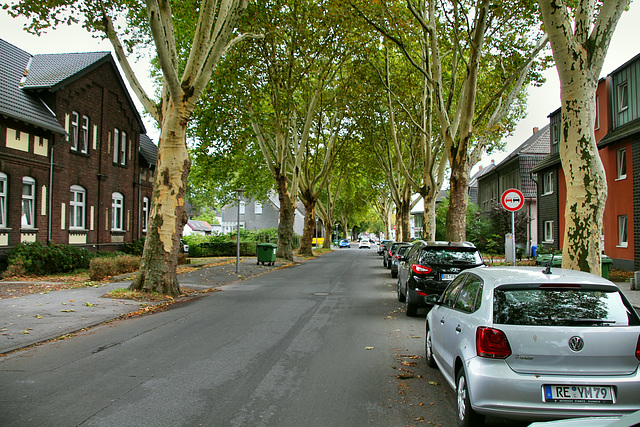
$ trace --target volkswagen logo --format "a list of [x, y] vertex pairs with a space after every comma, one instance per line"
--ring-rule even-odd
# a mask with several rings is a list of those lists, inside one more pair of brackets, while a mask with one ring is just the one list
[[569, 347], [572, 351], [577, 352], [581, 351], [584, 347], [584, 342], [582, 338], [578, 336], [574, 336], [569, 339], [568, 343]]

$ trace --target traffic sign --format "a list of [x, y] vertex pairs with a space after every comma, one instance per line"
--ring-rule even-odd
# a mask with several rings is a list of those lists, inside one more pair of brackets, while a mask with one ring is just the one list
[[517, 211], [523, 207], [524, 203], [524, 197], [521, 191], [517, 189], [508, 189], [502, 194], [501, 201], [503, 207], [507, 210], [513, 212]]

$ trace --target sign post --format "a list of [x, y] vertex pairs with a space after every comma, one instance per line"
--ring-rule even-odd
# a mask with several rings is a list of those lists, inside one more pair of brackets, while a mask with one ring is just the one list
[[512, 245], [513, 265], [516, 266], [515, 233], [515, 212], [522, 208], [524, 204], [524, 197], [521, 191], [514, 189], [508, 189], [502, 194], [501, 201], [503, 207], [507, 210], [511, 212], [512, 222], [512, 232], [511, 236], [512, 240]]

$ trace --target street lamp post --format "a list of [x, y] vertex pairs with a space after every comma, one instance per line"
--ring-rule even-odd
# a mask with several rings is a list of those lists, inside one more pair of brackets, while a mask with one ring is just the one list
[[240, 247], [240, 199], [244, 190], [242, 189], [235, 190], [237, 197], [237, 242], [236, 265], [236, 274], [239, 274]]

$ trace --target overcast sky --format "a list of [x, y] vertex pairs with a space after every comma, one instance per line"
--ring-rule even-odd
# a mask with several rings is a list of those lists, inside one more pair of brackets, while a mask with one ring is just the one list
[[[59, 53], [97, 51], [112, 51], [110, 43], [92, 37], [79, 26], [64, 26], [54, 31], [49, 31], [42, 37], [34, 36], [22, 30], [26, 20], [11, 18], [4, 10], [0, 10], [0, 37], [12, 44], [32, 54], [47, 53]], [[510, 152], [531, 136], [534, 127], [543, 128], [548, 122], [548, 115], [560, 106], [559, 80], [555, 68], [551, 68], [544, 73], [547, 80], [543, 87], [529, 87], [527, 117], [518, 124], [513, 135], [506, 138], [507, 148], [505, 152], [486, 155], [480, 163], [474, 167], [472, 174], [482, 165], [487, 166], [493, 159], [497, 164]], [[609, 48], [602, 72], [601, 77], [606, 76], [632, 58], [640, 52], [640, 3], [636, 1], [631, 4], [629, 11], [623, 13]], [[152, 95], [153, 91], [150, 81], [143, 81], [148, 75], [148, 59], [134, 64], [135, 72], [143, 82], [147, 91]], [[153, 121], [146, 117], [145, 124], [149, 135], [157, 142], [158, 135]], [[137, 99], [132, 92], [132, 97], [137, 103]], [[139, 111], [144, 111], [138, 102]]]

